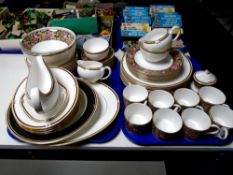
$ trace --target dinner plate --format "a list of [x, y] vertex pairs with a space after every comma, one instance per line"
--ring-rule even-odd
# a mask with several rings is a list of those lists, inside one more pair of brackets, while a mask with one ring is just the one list
[[[21, 82], [16, 91], [12, 101], [13, 101], [12, 106], [12, 111], [17, 123], [26, 130], [30, 132], [33, 132], [33, 130], [49, 130], [49, 128], [53, 128], [60, 124], [67, 121], [74, 116], [74, 113], [76, 113], [78, 109], [79, 102], [79, 86], [76, 79], [71, 73], [64, 69], [58, 68], [52, 68], [51, 70], [59, 83], [64, 86], [64, 87], [67, 91], [69, 98], [67, 104], [63, 110], [55, 117], [51, 120], [47, 121], [42, 121], [38, 122], [38, 121], [33, 119], [32, 116], [28, 115], [28, 113], [25, 109], [21, 99], [25, 93], [25, 89], [27, 81], [25, 79]], [[39, 118], [39, 114], [35, 116]]]
[[61, 143], [55, 144], [58, 146], [72, 144], [88, 139], [99, 133], [109, 126], [115, 119], [117, 117], [120, 107], [119, 97], [118, 96], [113, 89], [105, 84], [101, 83], [94, 83], [96, 84], [92, 84], [92, 88], [97, 92], [99, 101], [99, 106], [97, 111], [94, 116], [85, 128], [84, 127], [78, 132], [74, 135], [67, 139], [62, 141]]
[[[152, 81], [141, 79], [132, 73], [129, 68], [126, 61], [126, 56], [124, 56], [124, 57], [121, 64], [121, 69], [120, 74], [121, 72], [121, 77], [124, 77], [124, 81], [123, 81], [124, 83], [126, 79], [127, 80], [131, 83], [134, 84], [138, 84], [143, 86], [149, 89], [172, 89], [180, 86], [189, 80], [190, 76], [191, 78], [193, 68], [191, 62], [183, 53], [179, 51], [180, 53], [183, 64], [183, 67], [179, 75], [175, 78], [170, 80], [164, 81]], [[127, 85], [126, 83], [125, 85]]]
[[[62, 141], [73, 136], [73, 135], [87, 127], [89, 122], [93, 121], [92, 118], [93, 118], [98, 106], [98, 99], [97, 95], [94, 90], [90, 85], [83, 81], [79, 80], [79, 85], [81, 90], [82, 89], [85, 95], [82, 98], [87, 100], [86, 105], [86, 110], [84, 111], [82, 116], [76, 115], [74, 121], [72, 122], [66, 127], [63, 130], [48, 134], [44, 135], [40, 135], [31, 133], [26, 131], [19, 126], [16, 121], [14, 117], [10, 108], [9, 107], [8, 112], [6, 118], [7, 122], [7, 126], [12, 135], [13, 135], [18, 139], [27, 143], [34, 144], [38, 144], [42, 145], [47, 144], [54, 144]], [[81, 106], [83, 106], [82, 103]]]

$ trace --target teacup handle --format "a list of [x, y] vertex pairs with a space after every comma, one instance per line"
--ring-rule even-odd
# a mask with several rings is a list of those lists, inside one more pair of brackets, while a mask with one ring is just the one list
[[210, 128], [214, 131], [209, 131], [205, 134], [211, 135], [215, 135], [219, 133], [220, 131], [220, 127], [219, 126], [215, 124], [211, 124]]
[[174, 26], [170, 29], [169, 34], [173, 34], [173, 31], [177, 29], [178, 29], [178, 32], [175, 37], [172, 41], [173, 41], [177, 40], [180, 35], [181, 32], [179, 26]]
[[218, 134], [217, 133], [217, 137], [221, 139], [222, 140], [226, 140], [229, 134], [229, 132], [227, 128], [223, 127], [221, 127]]
[[182, 108], [179, 104], [173, 104], [173, 106], [172, 106], [174, 111], [179, 112], [183, 109]]
[[105, 66], [104, 69], [104, 70], [108, 70], [108, 74], [106, 76], [101, 78], [100, 80], [105, 80], [110, 77], [111, 73], [112, 72], [110, 67], [109, 66]]
[[200, 110], [204, 111], [204, 108], [202, 106], [198, 105], [196, 105], [195, 108]]
[[43, 111], [43, 109], [41, 105], [41, 101], [39, 89], [37, 88], [32, 88], [30, 91], [30, 105], [37, 111], [35, 112], [39, 112]]

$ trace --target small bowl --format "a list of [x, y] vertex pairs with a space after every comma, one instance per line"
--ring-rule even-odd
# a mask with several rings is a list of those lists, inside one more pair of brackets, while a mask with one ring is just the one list
[[20, 46], [24, 55], [29, 59], [29, 63], [36, 55], [41, 55], [46, 63], [50, 66], [60, 66], [67, 63], [72, 60], [75, 60], [76, 56], [76, 35], [70, 30], [65, 28], [59, 27], [45, 27], [33, 31], [27, 34], [20, 42]]
[[108, 41], [102, 38], [90, 38], [92, 39], [88, 39], [83, 45], [84, 53], [88, 58], [92, 60], [99, 61], [104, 59], [108, 56], [109, 50], [109, 45]]

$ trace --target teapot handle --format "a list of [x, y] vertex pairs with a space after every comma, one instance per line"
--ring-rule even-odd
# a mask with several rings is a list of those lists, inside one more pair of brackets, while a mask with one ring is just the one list
[[178, 32], [173, 40], [174, 41], [176, 41], [180, 35], [181, 31], [179, 27], [180, 26], [174, 26], [170, 29], [169, 34], [172, 35], [173, 33], [173, 31], [178, 29]]

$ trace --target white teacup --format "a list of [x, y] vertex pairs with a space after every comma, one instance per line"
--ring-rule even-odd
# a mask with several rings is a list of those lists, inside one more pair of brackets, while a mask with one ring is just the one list
[[125, 110], [124, 113], [126, 125], [127, 129], [132, 132], [137, 134], [144, 133], [150, 131], [151, 127], [152, 113], [151, 109], [145, 104], [139, 103], [133, 103], [129, 105], [128, 105]]
[[57, 99], [58, 101], [60, 91], [58, 83], [56, 79], [49, 69], [45, 64], [44, 59], [40, 56], [36, 56], [32, 61], [31, 65], [28, 64], [29, 68], [29, 74], [27, 80], [25, 92], [27, 101], [37, 112], [47, 112], [51, 110], [55, 105], [56, 107]]
[[125, 106], [126, 106], [131, 103], [139, 103], [143, 102], [147, 99], [148, 95], [148, 92], [146, 88], [139, 85], [137, 85], [129, 84], [128, 86], [124, 88], [123, 93], [124, 102]]
[[211, 106], [216, 105], [224, 104], [226, 100], [226, 97], [224, 93], [220, 90], [214, 87], [210, 86], [202, 86], [204, 87], [200, 88], [198, 92], [201, 99], [201, 104], [205, 111], [208, 112]]
[[154, 135], [155, 136], [160, 139], [165, 140], [173, 139], [179, 136], [179, 134], [182, 128], [183, 124], [181, 117], [178, 113], [177, 110], [179, 108], [175, 108], [175, 110], [169, 109], [159, 109], [155, 112], [153, 116], [152, 131]]
[[204, 135], [215, 135], [221, 139], [223, 140], [227, 138], [228, 132], [224, 132], [224, 135], [220, 135], [220, 127], [214, 124], [211, 124], [211, 120], [209, 116], [203, 111], [195, 108], [188, 108], [184, 110], [181, 115], [184, 123], [184, 133], [187, 138], [192, 139], [197, 139]]
[[[224, 104], [222, 105], [215, 105], [210, 108], [209, 113], [210, 116], [213, 122], [224, 129], [225, 130], [232, 130], [233, 128], [233, 110], [228, 106]], [[221, 132], [220, 134], [224, 136]], [[225, 140], [227, 137], [226, 135], [226, 137]]]
[[164, 108], [171, 108], [174, 104], [174, 99], [171, 93], [167, 91], [163, 90], [153, 90], [155, 91], [151, 91], [149, 94], [148, 100], [150, 105], [153, 109], [154, 110]]
[[200, 101], [200, 98], [198, 94], [192, 90], [187, 88], [181, 88], [177, 89], [174, 93], [174, 97], [177, 103], [178, 104], [183, 108], [193, 107], [200, 108], [202, 111], [202, 107], [198, 105]]
[[[78, 60], [77, 63], [78, 64], [77, 71], [80, 77], [87, 80], [88, 81], [93, 83], [99, 80], [106, 80], [111, 74], [111, 68], [108, 66], [103, 66], [103, 64], [99, 62], [95, 61], [88, 61]], [[108, 73], [105, 77], [104, 74], [107, 69]]]

